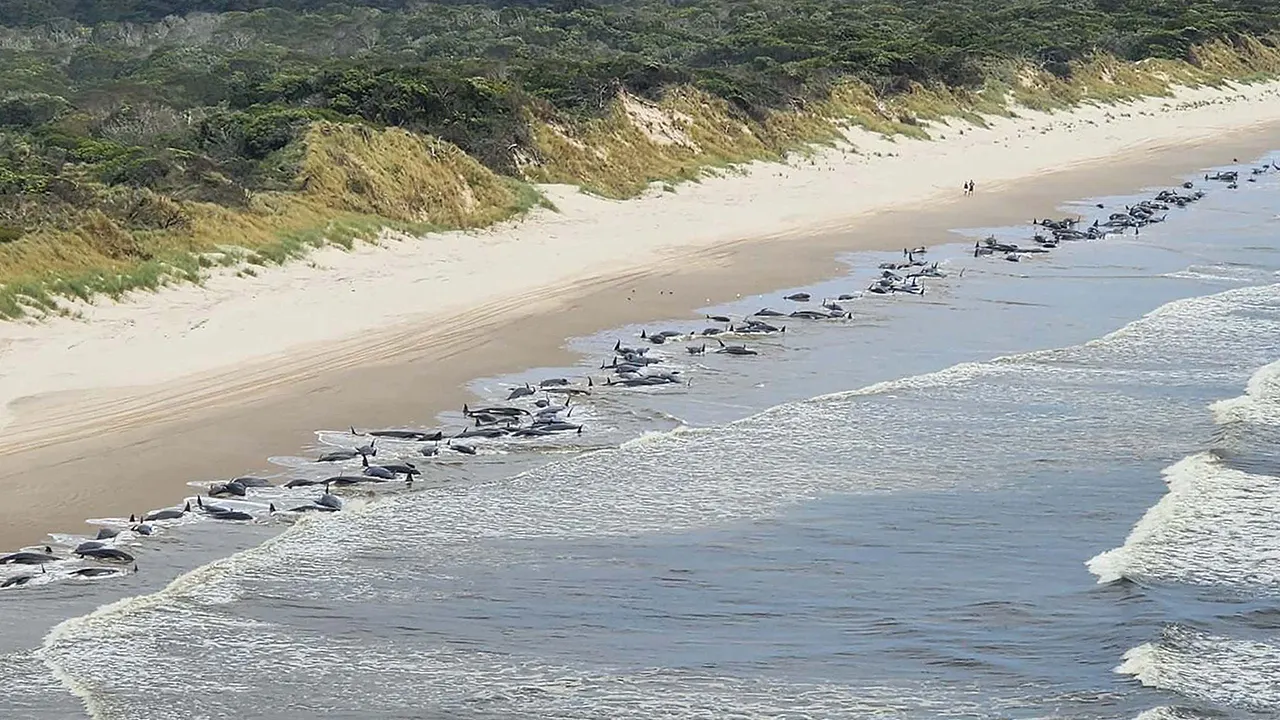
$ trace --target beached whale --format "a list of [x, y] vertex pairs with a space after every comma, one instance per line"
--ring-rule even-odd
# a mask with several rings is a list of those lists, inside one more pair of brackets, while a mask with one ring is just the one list
[[94, 578], [112, 575], [121, 574], [120, 570], [112, 568], [96, 567], [79, 568], [70, 574], [78, 577]]
[[446, 443], [446, 447], [460, 453], [470, 455], [476, 455], [477, 451], [475, 447], [471, 445], [460, 443], [455, 443], [451, 440]]
[[474, 427], [464, 429], [454, 436], [456, 438], [461, 438], [480, 437], [489, 439], [493, 439], [505, 436], [509, 434], [510, 430], [504, 427]]
[[323, 481], [326, 485], [330, 484], [341, 487], [366, 483], [378, 483], [385, 482], [386, 479], [367, 475], [354, 476], [346, 475], [340, 475], [327, 478]]
[[469, 408], [467, 404], [464, 404], [463, 411], [464, 415], [473, 416], [482, 414], [486, 415], [512, 417], [526, 415], [530, 415], [529, 411], [519, 407], [497, 406], [474, 408]]
[[388, 480], [392, 480], [396, 478], [396, 473], [386, 467], [379, 465], [370, 465], [367, 458], [362, 458], [363, 467], [362, 474], [375, 478], [379, 478]]
[[113, 562], [132, 563], [135, 559], [131, 554], [122, 550], [115, 548], [104, 547], [102, 548], [95, 548], [76, 553], [77, 555], [104, 561]]
[[207, 513], [212, 519], [226, 521], [250, 521], [254, 519], [252, 515], [246, 512], [238, 510], [226, 508], [220, 508], [216, 510], [207, 510]]
[[363, 468], [363, 474], [370, 477], [388, 480], [393, 480], [397, 477], [395, 473], [382, 466], [367, 466]]
[[369, 431], [367, 434], [374, 437], [381, 438], [409, 440], [420, 440], [426, 433], [421, 431], [400, 429], [382, 429]]
[[545, 388], [544, 393], [562, 395], [567, 397], [580, 396], [587, 396], [591, 394], [591, 389], [594, 385], [592, 379], [588, 377], [587, 388], [566, 386], [556, 386]]
[[621, 355], [629, 355], [633, 354], [638, 355], [643, 355], [648, 352], [648, 348], [635, 348], [622, 346], [619, 339], [613, 348], [615, 353]]
[[211, 497], [221, 497], [226, 496], [245, 497], [247, 493], [247, 489], [245, 485], [237, 480], [233, 480], [226, 483], [213, 485], [209, 488], [208, 493]]
[[787, 326], [775, 326], [763, 321], [749, 319], [741, 326], [731, 328], [731, 332], [738, 334], [763, 334], [785, 332]]
[[197, 496], [197, 504], [205, 513], [213, 519], [231, 521], [246, 521], [254, 519], [252, 515], [246, 512], [212, 504], [206, 504]]
[[381, 467], [398, 475], [405, 475], [411, 477], [415, 475], [420, 475], [421, 471], [416, 468], [412, 463], [404, 462], [406, 463], [383, 464]]
[[509, 401], [523, 397], [534, 395], [537, 391], [526, 382], [523, 387], [517, 387], [511, 390], [506, 399]]
[[518, 428], [512, 432], [511, 436], [516, 438], [533, 437], [538, 437], [554, 435], [555, 433], [536, 426]]
[[684, 334], [678, 331], [669, 330], [661, 331], [657, 333], [649, 334], [646, 330], [642, 330], [639, 337], [648, 341], [654, 344], [662, 344], [674, 338], [679, 337]]
[[641, 387], [672, 384], [674, 381], [661, 377], [651, 377], [635, 376], [615, 380], [611, 378], [607, 382], [608, 385], [628, 387]]
[[533, 429], [555, 433], [572, 431], [581, 433], [583, 426], [579, 424], [561, 421], [554, 421], [550, 422], [542, 423], [533, 426]]
[[0, 565], [10, 564], [23, 565], [37, 565], [56, 561], [58, 558], [52, 554], [52, 549], [46, 545], [43, 552], [35, 552], [25, 551], [13, 553], [0, 557]]
[[164, 509], [152, 512], [142, 517], [144, 522], [151, 522], [161, 520], [168, 520], [180, 518], [191, 511], [190, 503], [186, 502], [181, 510], [173, 509]]
[[844, 318], [849, 314], [845, 311], [829, 311], [803, 310], [791, 313], [790, 317], [801, 319], [819, 320], [828, 319]]

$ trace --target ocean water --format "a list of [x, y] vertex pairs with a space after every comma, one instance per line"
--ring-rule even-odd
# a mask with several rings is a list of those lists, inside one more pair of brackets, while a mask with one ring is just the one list
[[[689, 382], [643, 390], [599, 387], [576, 403], [584, 434], [525, 441], [478, 441], [479, 455], [422, 460], [415, 442], [382, 442], [379, 456], [417, 457], [426, 475], [413, 489], [344, 492], [344, 512], [246, 524], [178, 520], [150, 538], [123, 537], [145, 571], [92, 582], [66, 578], [72, 564], [0, 593], [0, 718], [32, 719], [623, 718], [1269, 718], [1280, 710], [1280, 172], [1230, 190], [1211, 182], [1205, 199], [1135, 234], [1070, 244], [1018, 263], [972, 256], [965, 241], [929, 251], [949, 277], [929, 281], [926, 296], [864, 296], [848, 303], [851, 320], [785, 321], [788, 332], [746, 341], [759, 356], [688, 355], [683, 342], [655, 347]], [[501, 401], [509, 387], [546, 377], [595, 375], [615, 340], [638, 345], [638, 325], [570, 343], [584, 354], [580, 365], [475, 381], [477, 392]], [[706, 310], [738, 316], [765, 306], [793, 309], [781, 296], [801, 288], [820, 298], [861, 291], [893, 254], [854, 254], [848, 276]], [[316, 451], [284, 448], [275, 461], [284, 477], [333, 474], [305, 459]], [[1153, 193], [1089, 200], [1063, 207], [1091, 219]], [[296, 503], [316, 490], [256, 492], [243, 507]], [[343, 429], [320, 429], [316, 446], [353, 444]], [[692, 331], [712, 323], [683, 317], [645, 326]], [[1025, 243], [1029, 227], [969, 229]]]

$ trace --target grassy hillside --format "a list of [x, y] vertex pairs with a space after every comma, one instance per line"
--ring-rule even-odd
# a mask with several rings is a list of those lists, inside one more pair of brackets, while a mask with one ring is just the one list
[[678, 183], [744, 160], [775, 158], [809, 143], [830, 142], [850, 123], [881, 132], [928, 136], [930, 119], [1008, 112], [1011, 103], [1042, 109], [1166, 93], [1170, 85], [1268, 77], [1280, 71], [1280, 55], [1270, 37], [1280, 23], [1280, 2], [1149, 2], [1097, 0], [1065, 5], [1019, 0], [944, 2], [905, 0], [855, 6], [833, 0], [691, 0], [687, 2], [363, 2], [356, 6], [306, 0], [267, 3], [256, 0], [0, 0], [0, 318], [59, 311], [58, 296], [86, 299], [179, 281], [198, 281], [205, 269], [224, 264], [252, 274], [254, 265], [285, 260], [324, 242], [347, 244], [387, 226], [413, 230], [483, 226], [522, 212], [540, 201], [529, 182], [566, 182], [615, 198], [636, 194], [656, 180]]
[[413, 232], [489, 225], [527, 210], [540, 200], [527, 184], [495, 174], [452, 145], [395, 128], [373, 129], [367, 126], [319, 121], [311, 125], [290, 150], [298, 155], [295, 189], [254, 192], [233, 205], [193, 200], [176, 200], [148, 189], [104, 188], [97, 199], [103, 207], [64, 211], [65, 215], [0, 246], [0, 316], [58, 312], [57, 296], [89, 300], [98, 293], [116, 296], [133, 289], [153, 289], [172, 281], [199, 281], [205, 268], [235, 266], [252, 275], [254, 266], [282, 262], [328, 242], [349, 247], [356, 238], [371, 237], [384, 227]]

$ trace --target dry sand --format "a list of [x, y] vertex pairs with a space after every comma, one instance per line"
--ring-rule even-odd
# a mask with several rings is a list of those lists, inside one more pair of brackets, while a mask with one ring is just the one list
[[[256, 279], [217, 275], [201, 287], [183, 286], [83, 308], [83, 319], [0, 325], [0, 549], [36, 541], [47, 531], [82, 531], [84, 518], [129, 514], [177, 501], [187, 492], [186, 481], [269, 469], [265, 457], [298, 452], [320, 427], [430, 425], [437, 411], [462, 404], [467, 380], [567, 360], [564, 339], [639, 320], [681, 316], [703, 305], [837, 274], [836, 251], [944, 243], [951, 228], [1014, 223], [1049, 214], [1063, 200], [1139, 189], [1205, 166], [1252, 159], [1280, 142], [1280, 83], [1219, 90], [1185, 90], [1176, 97], [1048, 115], [1026, 111], [982, 129], [962, 124], [934, 129], [937, 141], [887, 140], [856, 131], [848, 133], [859, 153], [831, 149], [784, 165], [759, 163], [734, 174], [625, 202], [600, 200], [561, 186], [546, 189], [560, 212], [538, 211], [524, 220], [485, 231], [414, 238], [388, 237], [350, 253], [330, 248], [286, 267], [263, 269]], [[978, 194], [962, 198], [960, 185], [973, 178]]]

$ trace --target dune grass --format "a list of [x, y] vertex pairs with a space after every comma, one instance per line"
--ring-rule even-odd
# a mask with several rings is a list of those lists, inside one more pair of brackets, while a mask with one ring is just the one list
[[376, 130], [361, 126], [317, 123], [305, 137], [297, 190], [256, 194], [242, 208], [206, 203], [182, 203], [183, 227], [160, 231], [130, 230], [98, 210], [87, 211], [70, 227], [41, 229], [0, 247], [0, 317], [12, 319], [30, 315], [65, 314], [74, 310], [60, 298], [89, 302], [99, 295], [118, 299], [130, 291], [151, 291], [176, 282], [200, 282], [211, 268], [282, 264], [328, 244], [350, 249], [358, 240], [372, 238], [386, 228], [419, 235], [432, 231], [482, 227], [520, 214], [545, 201], [528, 183], [494, 174], [451, 145], [396, 129]]
[[772, 114], [762, 119], [745, 118], [722, 100], [689, 88], [671, 89], [658, 104], [649, 104], [642, 117], [627, 109], [638, 102], [628, 98], [615, 102], [607, 118], [573, 124], [559, 119], [532, 119], [540, 159], [524, 168], [525, 177], [533, 181], [576, 184], [591, 193], [618, 199], [636, 196], [657, 183], [665, 191], [683, 182], [696, 181], [717, 169], [753, 161], [776, 161], [819, 145], [837, 145], [846, 138], [841, 128], [854, 127], [885, 136], [931, 139], [935, 123], [957, 121], [985, 127], [986, 117], [1015, 115], [1019, 107], [1052, 113], [1085, 104], [1113, 104], [1148, 97], [1169, 97], [1176, 86], [1220, 86], [1225, 82], [1255, 82], [1280, 78], [1280, 50], [1250, 38], [1234, 44], [1218, 41], [1198, 47], [1191, 61], [1151, 60], [1134, 63], [1105, 55], [1070, 64], [1067, 78], [1026, 63], [1009, 63], [992, 69], [984, 86], [975, 90], [914, 85], [905, 92], [886, 95], [858, 80], [835, 83], [824, 103]]

